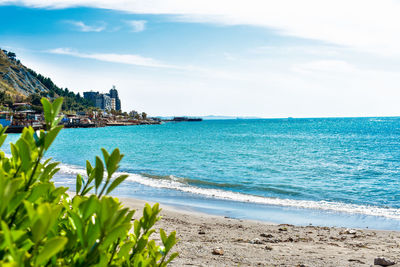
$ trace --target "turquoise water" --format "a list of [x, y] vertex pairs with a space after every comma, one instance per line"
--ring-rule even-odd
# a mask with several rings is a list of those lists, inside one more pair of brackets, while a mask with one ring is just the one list
[[400, 229], [400, 118], [334, 118], [326, 119], [221, 120], [196, 122], [168, 123], [161, 125], [98, 128], [94, 129], [63, 129], [48, 155], [63, 163], [60, 174], [56, 178], [58, 183], [73, 186], [76, 173], [82, 172], [87, 158], [93, 162], [95, 155], [101, 155], [100, 147], [110, 149], [118, 147], [125, 156], [121, 165], [121, 172], [129, 173], [130, 177], [115, 194], [122, 196], [137, 197], [228, 216], [300, 224], [309, 224]]

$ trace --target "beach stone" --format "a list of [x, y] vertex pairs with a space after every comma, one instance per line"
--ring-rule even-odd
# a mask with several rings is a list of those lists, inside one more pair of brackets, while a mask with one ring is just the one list
[[220, 247], [218, 248], [214, 248], [212, 252], [213, 255], [224, 255], [224, 250]]
[[390, 266], [395, 264], [395, 262], [389, 259], [387, 259], [383, 257], [379, 257], [374, 259], [374, 265], [386, 266]]
[[252, 244], [263, 244], [264, 242], [258, 238], [254, 238], [256, 239], [253, 239], [249, 242]]
[[272, 247], [267, 245], [266, 247], [265, 245], [265, 249], [269, 251], [271, 251], [273, 248]]
[[357, 232], [358, 231], [351, 229], [347, 229], [342, 233], [347, 234], [355, 235]]
[[274, 237], [272, 236], [274, 235], [267, 233], [269, 234], [265, 233], [260, 234], [261, 237], [270, 238]]
[[277, 230], [281, 231], [288, 231], [287, 227], [282, 227]]
[[205, 234], [205, 231], [203, 230], [199, 230], [198, 234], [203, 235]]

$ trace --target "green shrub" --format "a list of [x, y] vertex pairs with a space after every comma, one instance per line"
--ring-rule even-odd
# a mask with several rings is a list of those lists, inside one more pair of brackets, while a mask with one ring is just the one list
[[[32, 128], [25, 128], [16, 144], [11, 143], [11, 157], [6, 157], [4, 152], [0, 152], [0, 266], [145, 266], [166, 266], [178, 253], [168, 254], [176, 242], [175, 231], [168, 235], [161, 229], [160, 234], [162, 246], [158, 246], [150, 237], [155, 231], [152, 226], [159, 220], [160, 209], [158, 203], [152, 207], [146, 203], [143, 212], [143, 217], [137, 220], [133, 220], [134, 211], [124, 207], [117, 199], [107, 195], [128, 177], [124, 175], [113, 178], [123, 156], [117, 148], [110, 154], [102, 148], [103, 159], [96, 157], [94, 167], [87, 161], [86, 171], [87, 177], [77, 176], [76, 185], [76, 195], [71, 198], [67, 193], [68, 187], [55, 187], [52, 178], [58, 170], [58, 163], [42, 159], [61, 129], [58, 116], [62, 103], [62, 99], [58, 99], [51, 103], [43, 97], [42, 102], [45, 117], [46, 131], [35, 132]], [[0, 127], [0, 147], [6, 139], [5, 128]]]

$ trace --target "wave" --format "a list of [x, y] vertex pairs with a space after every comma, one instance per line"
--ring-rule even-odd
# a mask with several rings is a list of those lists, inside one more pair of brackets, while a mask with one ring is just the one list
[[[358, 214], [372, 216], [376, 216], [400, 220], [400, 209], [392, 208], [388, 208], [366, 205], [360, 205], [337, 202], [322, 201], [300, 200], [276, 198], [265, 197], [230, 191], [220, 189], [199, 187], [191, 185], [188, 183], [193, 180], [184, 178], [176, 177], [172, 175], [166, 176], [145, 175], [122, 172], [120, 172], [116, 175], [125, 174], [129, 175], [126, 181], [132, 182], [155, 188], [161, 188], [170, 189], [210, 198], [214, 198], [233, 201], [244, 202], [258, 204], [307, 209]], [[85, 175], [86, 171], [83, 168], [71, 165], [59, 164], [60, 174], [74, 175], [78, 174]], [[199, 182], [202, 184], [212, 185], [212, 182]]]

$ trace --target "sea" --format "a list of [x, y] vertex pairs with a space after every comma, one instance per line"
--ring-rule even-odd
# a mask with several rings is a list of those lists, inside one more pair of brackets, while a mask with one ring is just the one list
[[[54, 179], [57, 185], [69, 187], [74, 192], [76, 175], [85, 173], [85, 162], [89, 159], [93, 164], [96, 155], [101, 155], [101, 147], [109, 150], [119, 148], [124, 155], [119, 172], [129, 174], [128, 179], [112, 193], [118, 197], [128, 197], [142, 199], [187, 210], [191, 210], [234, 218], [290, 224], [400, 230], [400, 117], [395, 117], [373, 118], [313, 118], [210, 120], [199, 122], [166, 123], [158, 125], [124, 126], [97, 128], [63, 129], [46, 156], [60, 162], [60, 170]], [[8, 141], [15, 142], [19, 135], [9, 135]]]

